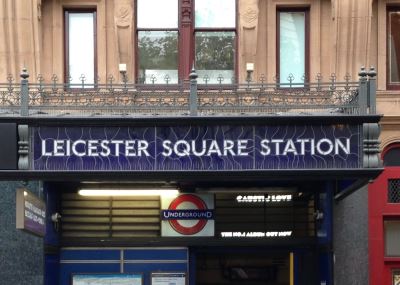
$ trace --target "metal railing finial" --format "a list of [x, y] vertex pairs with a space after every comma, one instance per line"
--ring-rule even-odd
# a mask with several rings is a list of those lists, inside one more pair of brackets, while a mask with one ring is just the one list
[[361, 78], [366, 78], [367, 74], [365, 67], [366, 66], [361, 66], [360, 70], [358, 74]]
[[20, 75], [21, 79], [21, 88], [20, 92], [21, 92], [20, 102], [21, 108], [20, 112], [21, 116], [28, 116], [29, 114], [29, 89], [28, 82], [29, 74], [26, 67], [24, 67]]
[[377, 73], [374, 66], [370, 66], [370, 68], [368, 72], [367, 73], [368, 77], [376, 77]]
[[26, 67], [23, 67], [20, 76], [22, 79], [27, 79], [29, 78], [29, 74]]
[[189, 102], [190, 116], [197, 116], [198, 112], [198, 103], [197, 84], [197, 80], [198, 76], [195, 69], [194, 64], [193, 64], [191, 72], [189, 75], [190, 83], [190, 89]]

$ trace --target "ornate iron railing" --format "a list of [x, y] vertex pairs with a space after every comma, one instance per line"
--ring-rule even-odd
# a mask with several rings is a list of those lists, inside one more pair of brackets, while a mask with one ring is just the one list
[[352, 81], [347, 75], [340, 83], [333, 73], [326, 83], [318, 74], [312, 83], [303, 77], [302, 83], [295, 83], [293, 77], [289, 76], [286, 83], [281, 83], [276, 77], [274, 83], [269, 83], [264, 76], [259, 78], [258, 82], [254, 82], [249, 79], [244, 83], [239, 84], [230, 79], [228, 84], [221, 77], [218, 84], [209, 84], [207, 78], [198, 78], [194, 70], [190, 75], [190, 80], [176, 84], [170, 84], [168, 80], [163, 84], [144, 84], [130, 83], [124, 75], [121, 83], [115, 83], [114, 77], [108, 77], [105, 83], [87, 83], [85, 76], [80, 77], [81, 83], [77, 84], [67, 83], [58, 83], [58, 79], [55, 75], [47, 83], [42, 76], [37, 77], [36, 83], [29, 83], [28, 74], [25, 69], [21, 75], [21, 83], [16, 83], [10, 75], [7, 79], [7, 83], [0, 84], [0, 116], [74, 116], [78, 117], [97, 116], [130, 116], [134, 117], [153, 116], [212, 116], [225, 115], [229, 116], [242, 115], [310, 115], [324, 114], [339, 115], [349, 114], [353, 115], [375, 113], [375, 82], [376, 72], [372, 67], [368, 72], [364, 69], [359, 73], [360, 77], [359, 81]]

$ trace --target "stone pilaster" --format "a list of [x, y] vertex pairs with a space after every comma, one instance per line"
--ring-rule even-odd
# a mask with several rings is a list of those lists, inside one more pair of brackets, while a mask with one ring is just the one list
[[333, 36], [335, 45], [334, 68], [338, 78], [343, 78], [347, 72], [355, 79], [357, 78], [357, 74], [360, 66], [369, 66], [371, 33], [372, 7], [373, 0], [332, 0], [332, 15], [334, 19], [335, 26]]
[[39, 24], [41, 20], [41, 0], [2, 0], [0, 7], [0, 78], [5, 79], [10, 72], [16, 79], [20, 71], [24, 65], [34, 74], [40, 73], [40, 29]]

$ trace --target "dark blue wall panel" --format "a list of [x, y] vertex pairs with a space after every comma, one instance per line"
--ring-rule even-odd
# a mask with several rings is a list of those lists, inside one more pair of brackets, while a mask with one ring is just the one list
[[188, 253], [186, 249], [136, 249], [134, 250], [125, 250], [124, 253], [124, 259], [127, 260], [187, 260], [188, 258]]
[[47, 215], [46, 216], [46, 228], [45, 243], [46, 245], [57, 246], [59, 245], [59, 234], [55, 227], [53, 222], [51, 218], [52, 214], [57, 213], [61, 213], [60, 204], [60, 192], [58, 189], [54, 189], [51, 184], [45, 182], [43, 185], [44, 197], [46, 204]]
[[45, 269], [44, 284], [47, 285], [52, 285], [57, 284], [57, 282], [59, 278], [60, 269], [59, 256], [58, 254], [45, 254]]
[[331, 182], [325, 182], [325, 189], [321, 190], [318, 195], [319, 195], [319, 199], [317, 199], [316, 208], [323, 213], [323, 218], [317, 221], [317, 225], [318, 233], [317, 232], [318, 239], [319, 244], [327, 244], [331, 243], [332, 239], [333, 215], [333, 207], [332, 203], [333, 199], [333, 186]]
[[61, 260], [120, 260], [120, 250], [106, 250], [92, 249], [90, 250], [63, 250], [61, 253]]
[[139, 248], [136, 249], [62, 249], [60, 254], [61, 270], [59, 283], [62, 285], [71, 285], [72, 274], [85, 273], [138, 273], [143, 275], [144, 285], [150, 285], [150, 280], [151, 272], [160, 271], [169, 271], [188, 272], [188, 250], [185, 248], [160, 248], [156, 249], [148, 248]]

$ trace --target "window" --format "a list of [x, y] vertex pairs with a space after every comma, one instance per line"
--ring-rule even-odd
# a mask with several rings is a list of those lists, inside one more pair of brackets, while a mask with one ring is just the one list
[[390, 257], [400, 257], [400, 221], [396, 220], [386, 220], [385, 222], [384, 220], [385, 241], [385, 256]]
[[221, 82], [230, 83], [235, 76], [234, 72], [235, 58], [235, 51], [236, 31], [235, 33], [236, 23], [235, 13], [236, 3], [232, 0], [195, 0], [195, 59], [197, 71], [200, 81], [207, 80], [211, 83], [217, 83]]
[[388, 202], [391, 203], [400, 203], [400, 179], [389, 179], [388, 182]]
[[138, 70], [139, 82], [146, 83], [178, 83], [178, 0], [138, 0], [137, 30], [138, 52]]
[[383, 158], [384, 166], [387, 167], [399, 167], [400, 165], [400, 144], [396, 143], [394, 143], [385, 148], [383, 152]]
[[215, 83], [230, 83], [235, 74], [236, 24], [236, 0], [195, 0], [192, 6], [189, 1], [181, 0], [137, 0], [137, 67], [138, 81], [144, 83], [178, 83], [178, 78], [187, 78], [193, 63], [195, 63], [200, 82]]
[[288, 9], [278, 9], [277, 14], [277, 72], [280, 84], [294, 83], [298, 87], [303, 87], [306, 80], [307, 82], [309, 61], [309, 21], [308, 19], [309, 9]]
[[400, 89], [400, 7], [393, 7], [388, 9], [388, 17], [387, 25], [388, 33], [387, 46], [388, 50], [387, 52], [388, 56], [387, 73], [387, 85], [388, 89]]
[[96, 53], [96, 12], [92, 10], [65, 10], [65, 17], [65, 82], [71, 84], [70, 87], [80, 87], [83, 80], [85, 84], [85, 87], [92, 87], [97, 78]]

